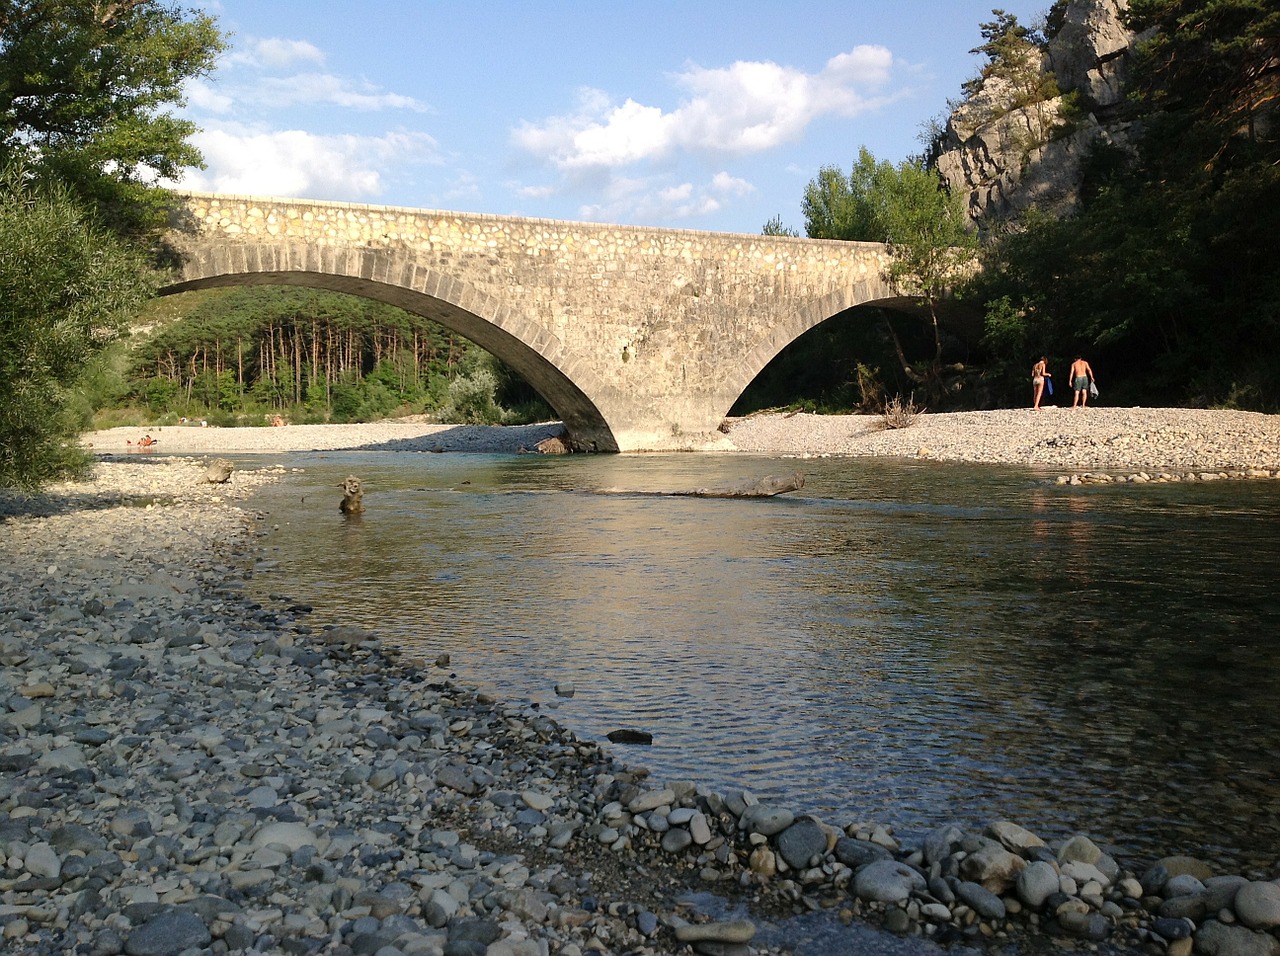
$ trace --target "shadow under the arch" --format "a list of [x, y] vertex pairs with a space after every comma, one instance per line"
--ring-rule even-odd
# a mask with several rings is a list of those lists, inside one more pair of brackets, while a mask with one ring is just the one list
[[351, 444], [341, 449], [335, 448], [330, 450], [409, 452], [461, 452], [507, 454], [536, 452], [538, 444], [549, 438], [564, 437], [565, 426], [557, 421], [524, 425], [452, 425], [417, 436], [379, 439]]

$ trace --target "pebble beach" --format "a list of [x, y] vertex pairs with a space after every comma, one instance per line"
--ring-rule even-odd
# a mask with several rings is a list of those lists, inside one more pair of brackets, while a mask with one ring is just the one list
[[[969, 831], [943, 821], [919, 843], [901, 842], [888, 821], [818, 819], [743, 792], [715, 793], [694, 780], [664, 781], [615, 759], [606, 743], [579, 739], [535, 706], [493, 699], [450, 679], [447, 660], [409, 661], [355, 625], [311, 626], [308, 608], [282, 593], [256, 600], [248, 586], [264, 557], [254, 489], [289, 477], [268, 459], [211, 483], [207, 464], [218, 455], [316, 449], [519, 452], [560, 431], [556, 423], [510, 429], [388, 423], [223, 430], [185, 426], [150, 430], [161, 455], [130, 452], [143, 429], [115, 429], [84, 436], [99, 459], [92, 481], [58, 485], [35, 497], [0, 493], [0, 758], [0, 951], [148, 956], [236, 952], [460, 956], [580, 956], [587, 953], [787, 953], [787, 920], [822, 913], [838, 926], [872, 926], [889, 945], [1037, 952], [1040, 945], [1083, 951], [1280, 956], [1280, 860], [1270, 873], [1223, 873], [1210, 861], [1177, 856], [1137, 864], [1114, 857], [1084, 833], [1050, 845], [1011, 820]], [[1030, 466], [1053, 482], [1270, 479], [1280, 476], [1280, 417], [1221, 411], [1057, 408], [921, 416], [911, 428], [886, 430], [872, 417], [768, 414], [726, 422], [717, 449], [774, 456], [885, 455]]]
[[[726, 420], [719, 432], [689, 443], [689, 450], [795, 457], [834, 456], [890, 456], [1024, 466], [1078, 475], [1088, 472], [1112, 476], [1163, 475], [1167, 479], [1205, 474], [1256, 472], [1252, 477], [1271, 477], [1280, 469], [1280, 416], [1247, 412], [1197, 409], [1087, 408], [1048, 406], [1039, 411], [1022, 409], [918, 415], [910, 427], [888, 429], [880, 416], [770, 413]], [[375, 423], [222, 429], [180, 425], [154, 429], [118, 428], [87, 434], [86, 443], [99, 454], [128, 454], [145, 433], [157, 440], [155, 451], [180, 454], [216, 454], [347, 449], [372, 449], [417, 452], [532, 452], [540, 442], [563, 432], [559, 422], [503, 427], [434, 424], [422, 421], [399, 420]]]

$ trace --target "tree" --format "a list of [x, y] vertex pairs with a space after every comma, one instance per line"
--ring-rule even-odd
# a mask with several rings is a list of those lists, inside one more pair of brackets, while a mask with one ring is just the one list
[[127, 315], [152, 293], [141, 254], [116, 237], [94, 226], [65, 189], [55, 186], [35, 187], [20, 167], [10, 167], [0, 178], [0, 394], [0, 485], [33, 490], [52, 480], [78, 475], [87, 468], [88, 456], [74, 441], [83, 424], [76, 416], [69, 394], [88, 360], [121, 332]]
[[806, 233], [809, 238], [880, 242], [888, 240], [880, 209], [886, 197], [886, 181], [893, 176], [893, 165], [879, 161], [863, 146], [847, 178], [836, 166], [825, 166], [820, 169], [818, 177], [807, 185], [802, 202], [802, 211], [805, 217]]
[[[994, 20], [980, 25], [980, 30], [985, 42], [968, 52], [987, 56], [987, 62], [980, 70], [979, 76], [963, 84], [963, 90], [971, 95], [979, 91], [987, 80], [998, 78], [1008, 82], [1026, 96], [1035, 97], [1047, 89], [1041, 86], [1043, 80], [1040, 69], [1041, 51], [1045, 42], [1043, 35], [1018, 23], [1017, 16], [996, 8], [993, 12]], [[1028, 105], [1016, 102], [1015, 106]]]
[[899, 165], [892, 176], [882, 177], [885, 194], [879, 213], [891, 252], [890, 276], [903, 291], [920, 299], [927, 309], [935, 348], [932, 364], [936, 367], [942, 359], [942, 341], [937, 309], [948, 290], [962, 280], [974, 261], [978, 243], [976, 234], [970, 231], [961, 198], [947, 189], [939, 174], [917, 162], [908, 161]]
[[896, 166], [875, 158], [864, 146], [848, 177], [834, 167], [824, 167], [806, 189], [802, 205], [809, 237], [888, 243], [891, 259], [889, 276], [905, 293], [919, 299], [927, 313], [933, 353], [925, 368], [919, 368], [908, 360], [896, 333], [893, 337], [896, 354], [905, 374], [918, 384], [938, 385], [943, 344], [937, 308], [949, 288], [962, 279], [977, 250], [977, 237], [969, 230], [961, 200], [949, 192], [938, 173], [917, 160], [907, 160]]
[[[1260, 152], [1260, 157], [1273, 163], [1280, 159], [1280, 139], [1273, 134], [1280, 107], [1280, 9], [1273, 0], [1131, 0], [1127, 24], [1136, 31], [1153, 30], [1150, 40], [1142, 46], [1134, 87], [1145, 109], [1173, 122], [1162, 138], [1176, 145], [1175, 153], [1185, 154], [1189, 145], [1201, 144], [1189, 159], [1213, 164], [1236, 142], [1249, 157]], [[1185, 133], [1190, 128], [1197, 134], [1188, 145]]]
[[199, 152], [186, 141], [195, 128], [169, 111], [183, 102], [182, 83], [208, 72], [225, 44], [211, 17], [180, 10], [158, 0], [0, 0], [0, 165], [18, 161], [40, 179], [62, 181], [84, 205], [96, 211], [103, 223], [125, 235], [142, 237], [163, 224], [169, 194], [155, 185], [160, 178], [176, 178], [184, 167], [203, 166]]
[[794, 228], [783, 225], [780, 214], [767, 221], [762, 231], [762, 235], [780, 237], [798, 237], [798, 233]]

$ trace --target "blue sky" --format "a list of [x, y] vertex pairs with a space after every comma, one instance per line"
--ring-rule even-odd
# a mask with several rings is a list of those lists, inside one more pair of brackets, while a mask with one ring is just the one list
[[921, 150], [920, 130], [978, 69], [979, 27], [998, 6], [1031, 25], [1042, 16], [1050, 0], [803, 0], [794, 4], [748, 0], [475, 2], [415, 0], [210, 0], [197, 4], [215, 16], [232, 44], [215, 72], [188, 85], [185, 115], [202, 128], [196, 139], [209, 168], [189, 173], [181, 185], [211, 192], [306, 198], [611, 223], [755, 233], [774, 215], [803, 232], [800, 202], [805, 187], [824, 164], [849, 169], [860, 145], [895, 163]]

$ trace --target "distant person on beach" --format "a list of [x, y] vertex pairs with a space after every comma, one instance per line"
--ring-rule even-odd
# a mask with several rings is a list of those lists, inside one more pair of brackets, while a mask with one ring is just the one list
[[1051, 378], [1051, 373], [1047, 373], [1047, 362], [1046, 357], [1042, 356], [1032, 369], [1032, 380], [1034, 396], [1033, 401], [1033, 410], [1040, 410], [1042, 396], [1045, 390], [1047, 378]]
[[1096, 379], [1088, 362], [1081, 357], [1077, 357], [1070, 367], [1070, 375], [1074, 392], [1073, 407], [1086, 407], [1091, 387]]

